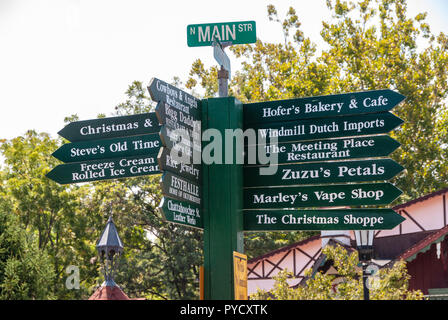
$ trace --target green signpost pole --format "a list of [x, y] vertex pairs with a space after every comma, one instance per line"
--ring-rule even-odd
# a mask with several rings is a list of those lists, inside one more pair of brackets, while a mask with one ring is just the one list
[[[243, 170], [242, 165], [232, 164], [205, 164], [203, 158], [203, 192], [202, 197], [203, 201], [204, 219], [204, 283], [205, 299], [210, 300], [234, 300], [233, 264], [232, 251], [243, 253], [244, 248], [243, 241], [243, 191], [242, 184]], [[222, 98], [214, 98], [203, 100], [202, 113], [202, 123], [203, 129], [212, 128], [217, 130], [224, 136], [225, 129], [231, 129], [242, 128], [242, 103], [233, 97], [226, 97]]]

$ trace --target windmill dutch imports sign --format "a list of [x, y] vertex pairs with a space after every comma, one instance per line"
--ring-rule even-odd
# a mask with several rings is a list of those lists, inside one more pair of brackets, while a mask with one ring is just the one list
[[376, 113], [359, 115], [351, 115], [342, 117], [338, 116], [314, 119], [298, 120], [279, 122], [259, 123], [248, 125], [245, 129], [251, 128], [256, 130], [262, 138], [268, 140], [272, 137], [277, 137], [279, 142], [287, 142], [340, 137], [380, 134], [386, 133], [394, 129], [403, 123], [401, 119], [389, 112]]

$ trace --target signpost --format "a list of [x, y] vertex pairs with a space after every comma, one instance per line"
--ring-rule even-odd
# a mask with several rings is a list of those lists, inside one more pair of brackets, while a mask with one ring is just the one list
[[248, 300], [248, 286], [247, 277], [248, 279], [247, 270], [247, 256], [238, 252], [234, 251], [233, 254], [233, 258], [234, 280], [234, 294], [235, 300]]
[[64, 144], [52, 154], [56, 158], [66, 163], [69, 162], [76, 162], [101, 159], [108, 159], [118, 157], [125, 157], [141, 155], [157, 154], [161, 145], [161, 142], [159, 136], [155, 134], [149, 134], [147, 135], [133, 136], [129, 137], [98, 140], [86, 141]]
[[217, 40], [221, 43], [238, 44], [247, 44], [256, 42], [256, 25], [255, 21], [243, 21], [241, 22], [209, 23], [207, 24], [192, 24], [187, 26], [187, 43], [189, 47], [208, 46], [212, 46], [213, 40]]
[[402, 216], [396, 213], [391, 209], [367, 209], [345, 209], [323, 210], [268, 210], [244, 211], [244, 231], [286, 231], [309, 230], [387, 230], [392, 229], [405, 220]]
[[257, 123], [243, 129], [251, 128], [257, 130], [261, 137], [267, 140], [272, 137], [278, 137], [278, 142], [287, 142], [308, 140], [326, 138], [330, 138], [367, 135], [387, 133], [402, 124], [403, 120], [388, 112], [377, 113], [361, 115], [353, 115], [341, 117], [331, 117], [315, 119], [297, 120], [284, 122], [266, 123]]
[[[373, 136], [357, 137], [335, 139], [317, 140], [298, 142], [281, 143], [277, 145], [266, 145], [264, 149], [267, 155], [274, 154], [278, 154], [278, 164], [317, 161], [343, 160], [360, 158], [381, 157], [387, 156], [397, 149], [400, 145], [397, 141], [386, 135], [377, 135]], [[259, 155], [257, 151], [258, 145], [248, 145], [246, 153]], [[258, 157], [255, 164], [259, 164]]]
[[388, 204], [401, 195], [402, 191], [390, 183], [364, 183], [360, 184], [312, 185], [314, 186], [272, 187], [244, 188], [244, 209], [292, 208], [307, 207], [307, 208], [316, 207], [375, 205], [383, 205]]
[[231, 78], [231, 71], [230, 60], [226, 53], [225, 52], [223, 46], [219, 43], [215, 41], [213, 43], [213, 54], [215, 59], [222, 68], [227, 71], [229, 81]]
[[58, 165], [45, 175], [60, 184], [65, 184], [78, 183], [111, 179], [117, 179], [122, 178], [156, 174], [160, 173], [157, 163], [156, 154], [151, 155], [130, 157], [121, 157], [110, 159], [106, 159], [83, 162], [77, 162]]
[[148, 113], [124, 116], [102, 118], [72, 122], [68, 124], [61, 130], [57, 133], [61, 136], [72, 142], [94, 140], [119, 137], [157, 133], [160, 129], [155, 113], [153, 111], [152, 113]]
[[324, 162], [297, 164], [278, 165], [276, 174], [270, 175], [259, 175], [259, 167], [248, 167], [244, 168], [244, 187], [276, 186], [289, 185], [320, 184], [348, 182], [356, 182], [386, 180], [390, 179], [402, 171], [403, 167], [391, 159], [377, 159], [373, 160], [362, 160], [346, 161]]
[[[163, 197], [158, 209], [168, 222], [204, 230], [204, 299], [247, 299], [247, 258], [244, 254], [243, 231], [342, 230], [376, 230], [393, 229], [405, 219], [390, 209], [367, 208], [326, 210], [309, 208], [344, 206], [383, 205], [391, 202], [401, 194], [401, 190], [386, 182], [405, 169], [393, 160], [376, 157], [386, 157], [400, 145], [385, 134], [404, 122], [389, 111], [404, 99], [403, 95], [387, 89], [284, 100], [243, 104], [233, 97], [212, 98], [200, 100], [186, 92], [154, 77], [148, 85], [149, 95], [157, 103], [156, 112], [72, 122], [58, 133], [71, 142], [61, 147], [52, 154], [65, 163], [48, 172], [47, 177], [61, 184], [78, 183], [157, 174], [162, 173], [161, 186]], [[255, 163], [244, 164], [212, 163], [202, 166], [202, 130], [210, 129], [225, 138], [227, 130], [253, 129], [266, 140], [277, 136], [279, 145], [245, 144], [245, 148], [249, 153], [263, 147], [266, 154], [278, 154], [278, 162], [273, 164], [277, 171], [272, 175], [260, 175], [260, 161], [255, 157]], [[190, 47], [213, 46], [215, 58], [222, 67], [219, 74], [220, 84], [227, 83], [230, 61], [222, 48], [229, 45], [256, 43], [256, 26], [254, 21], [187, 25], [187, 42]], [[219, 85], [220, 96], [227, 96], [227, 86]], [[240, 146], [232, 145], [232, 156]]]
[[262, 122], [263, 123], [298, 120], [309, 118], [316, 118], [343, 115], [349, 115], [389, 111], [406, 98], [404, 96], [387, 88], [386, 90], [377, 90], [322, 96], [254, 103], [243, 104], [245, 112], [244, 119], [245, 125]]
[[159, 210], [167, 221], [183, 225], [203, 229], [203, 218], [201, 213], [200, 206], [193, 204], [168, 198], [163, 198], [159, 206]]
[[159, 152], [157, 159], [159, 165], [160, 171], [168, 171], [177, 175], [185, 178], [191, 181], [199, 183], [201, 182], [201, 165], [196, 164], [192, 163], [186, 164], [188, 163], [183, 163], [174, 159], [171, 155], [171, 151], [166, 147], [162, 147]]

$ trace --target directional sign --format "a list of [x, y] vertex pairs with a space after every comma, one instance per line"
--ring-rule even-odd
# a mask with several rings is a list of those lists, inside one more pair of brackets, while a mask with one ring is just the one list
[[[278, 164], [289, 163], [307, 162], [314, 161], [341, 160], [361, 158], [378, 157], [382, 157], [387, 156], [400, 146], [400, 143], [386, 135], [379, 135], [375, 136], [370, 136], [350, 138], [333, 139], [283, 143], [270, 145], [268, 144], [264, 146], [267, 157], [277, 154], [278, 158], [277, 160]], [[245, 154], [247, 159], [246, 163], [250, 164], [248, 154], [256, 155], [255, 164], [264, 164], [258, 160], [259, 153], [256, 145], [249, 145]]]
[[403, 123], [403, 120], [388, 112], [338, 117], [332, 117], [317, 119], [300, 120], [276, 123], [266, 123], [252, 125], [244, 129], [252, 128], [258, 131], [259, 135], [267, 140], [272, 137], [278, 137], [278, 142], [286, 142], [308, 140], [326, 138], [330, 138], [367, 135], [386, 133], [392, 130]]
[[387, 230], [392, 229], [397, 226], [405, 220], [402, 216], [398, 214], [392, 209], [336, 209], [332, 210], [264, 210], [244, 211], [244, 231], [284, 231], [307, 230]]
[[159, 135], [163, 145], [171, 149], [175, 148], [174, 146], [178, 146], [177, 148], [183, 149], [185, 154], [189, 156], [193, 154], [194, 151], [200, 154], [201, 150], [201, 145], [200, 140], [194, 139], [194, 133], [189, 131], [180, 131], [176, 129], [171, 128], [167, 125], [163, 125], [160, 130]]
[[201, 187], [197, 184], [190, 181], [184, 178], [173, 174], [168, 172], [164, 172], [161, 181], [162, 193], [164, 196], [200, 205], [201, 203]]
[[125, 116], [103, 118], [72, 122], [67, 125], [57, 133], [61, 136], [72, 142], [103, 139], [108, 138], [121, 137], [146, 134], [153, 133], [157, 133], [160, 129], [155, 113], [154, 112], [148, 113]]
[[203, 218], [201, 213], [200, 206], [193, 204], [164, 197], [159, 205], [159, 209], [166, 220], [170, 222], [184, 225], [197, 228], [203, 228]]
[[168, 171], [192, 181], [197, 182], [201, 181], [201, 164], [185, 163], [176, 160], [175, 156], [171, 155], [171, 150], [165, 147], [162, 147], [158, 155], [157, 159], [159, 166], [160, 170], [164, 171]]
[[148, 87], [148, 90], [152, 99], [157, 102], [164, 102], [168, 104], [174, 108], [181, 111], [185, 114], [191, 116], [193, 120], [200, 120], [201, 116], [200, 105], [200, 100], [191, 95], [186, 92], [171, 85], [163, 81], [156, 78], [152, 78]]
[[392, 178], [403, 170], [403, 167], [391, 159], [379, 159], [375, 160], [367, 160], [345, 161], [296, 164], [278, 165], [277, 172], [272, 175], [259, 175], [259, 167], [248, 167], [244, 168], [244, 187], [276, 186], [289, 185], [316, 184], [351, 182], [355, 182], [387, 180]]
[[378, 90], [312, 97], [245, 104], [243, 106], [245, 124], [254, 123], [263, 123], [296, 120], [307, 118], [315, 118], [331, 116], [382, 112], [389, 111], [406, 98], [404, 96], [387, 88], [386, 90]]
[[187, 26], [187, 43], [189, 47], [207, 46], [211, 46], [214, 39], [222, 43], [237, 44], [247, 44], [256, 42], [256, 25], [255, 21], [243, 21], [241, 22], [209, 23], [207, 24], [193, 24]]
[[86, 141], [64, 144], [51, 155], [66, 163], [69, 162], [76, 162], [101, 159], [107, 159], [117, 157], [126, 157], [153, 154], [157, 154], [161, 146], [161, 142], [159, 136], [156, 134], [147, 134], [149, 135], [144, 135], [120, 138], [105, 139], [101, 140]]
[[172, 128], [181, 128], [186, 130], [190, 130], [196, 133], [196, 132], [200, 134], [201, 130], [201, 121], [194, 120], [192, 116], [181, 111], [173, 107], [166, 103], [161, 101], [156, 105], [155, 112], [157, 117], [160, 125], [167, 125]]
[[215, 59], [221, 67], [222, 66], [228, 73], [228, 77], [230, 81], [231, 79], [231, 69], [230, 60], [220, 43], [219, 43], [215, 41], [213, 43], [213, 54]]
[[403, 192], [390, 183], [364, 183], [362, 184], [348, 184], [326, 185], [291, 187], [274, 187], [248, 188], [244, 189], [244, 209], [292, 208], [307, 207], [320, 207], [341, 206], [354, 205], [352, 206], [367, 205], [381, 205], [388, 204], [397, 198]]
[[160, 173], [157, 163], [156, 155], [146, 155], [148, 156], [126, 157], [121, 157], [112, 159], [96, 160], [85, 162], [80, 162], [58, 165], [46, 174], [47, 177], [61, 184], [77, 183], [121, 178], [156, 174]]

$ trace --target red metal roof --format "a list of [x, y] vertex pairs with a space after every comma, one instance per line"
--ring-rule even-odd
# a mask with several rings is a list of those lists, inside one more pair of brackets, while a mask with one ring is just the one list
[[88, 300], [130, 300], [130, 298], [117, 286], [111, 286], [103, 285], [97, 289], [89, 298]]
[[443, 241], [443, 239], [448, 232], [448, 225], [441, 229], [431, 234], [415, 244], [415, 245], [411, 247], [396, 258], [396, 260], [405, 260], [409, 261], [413, 259], [414, 254], [416, 256], [419, 252], [423, 251], [433, 243], [438, 241], [441, 237]]

